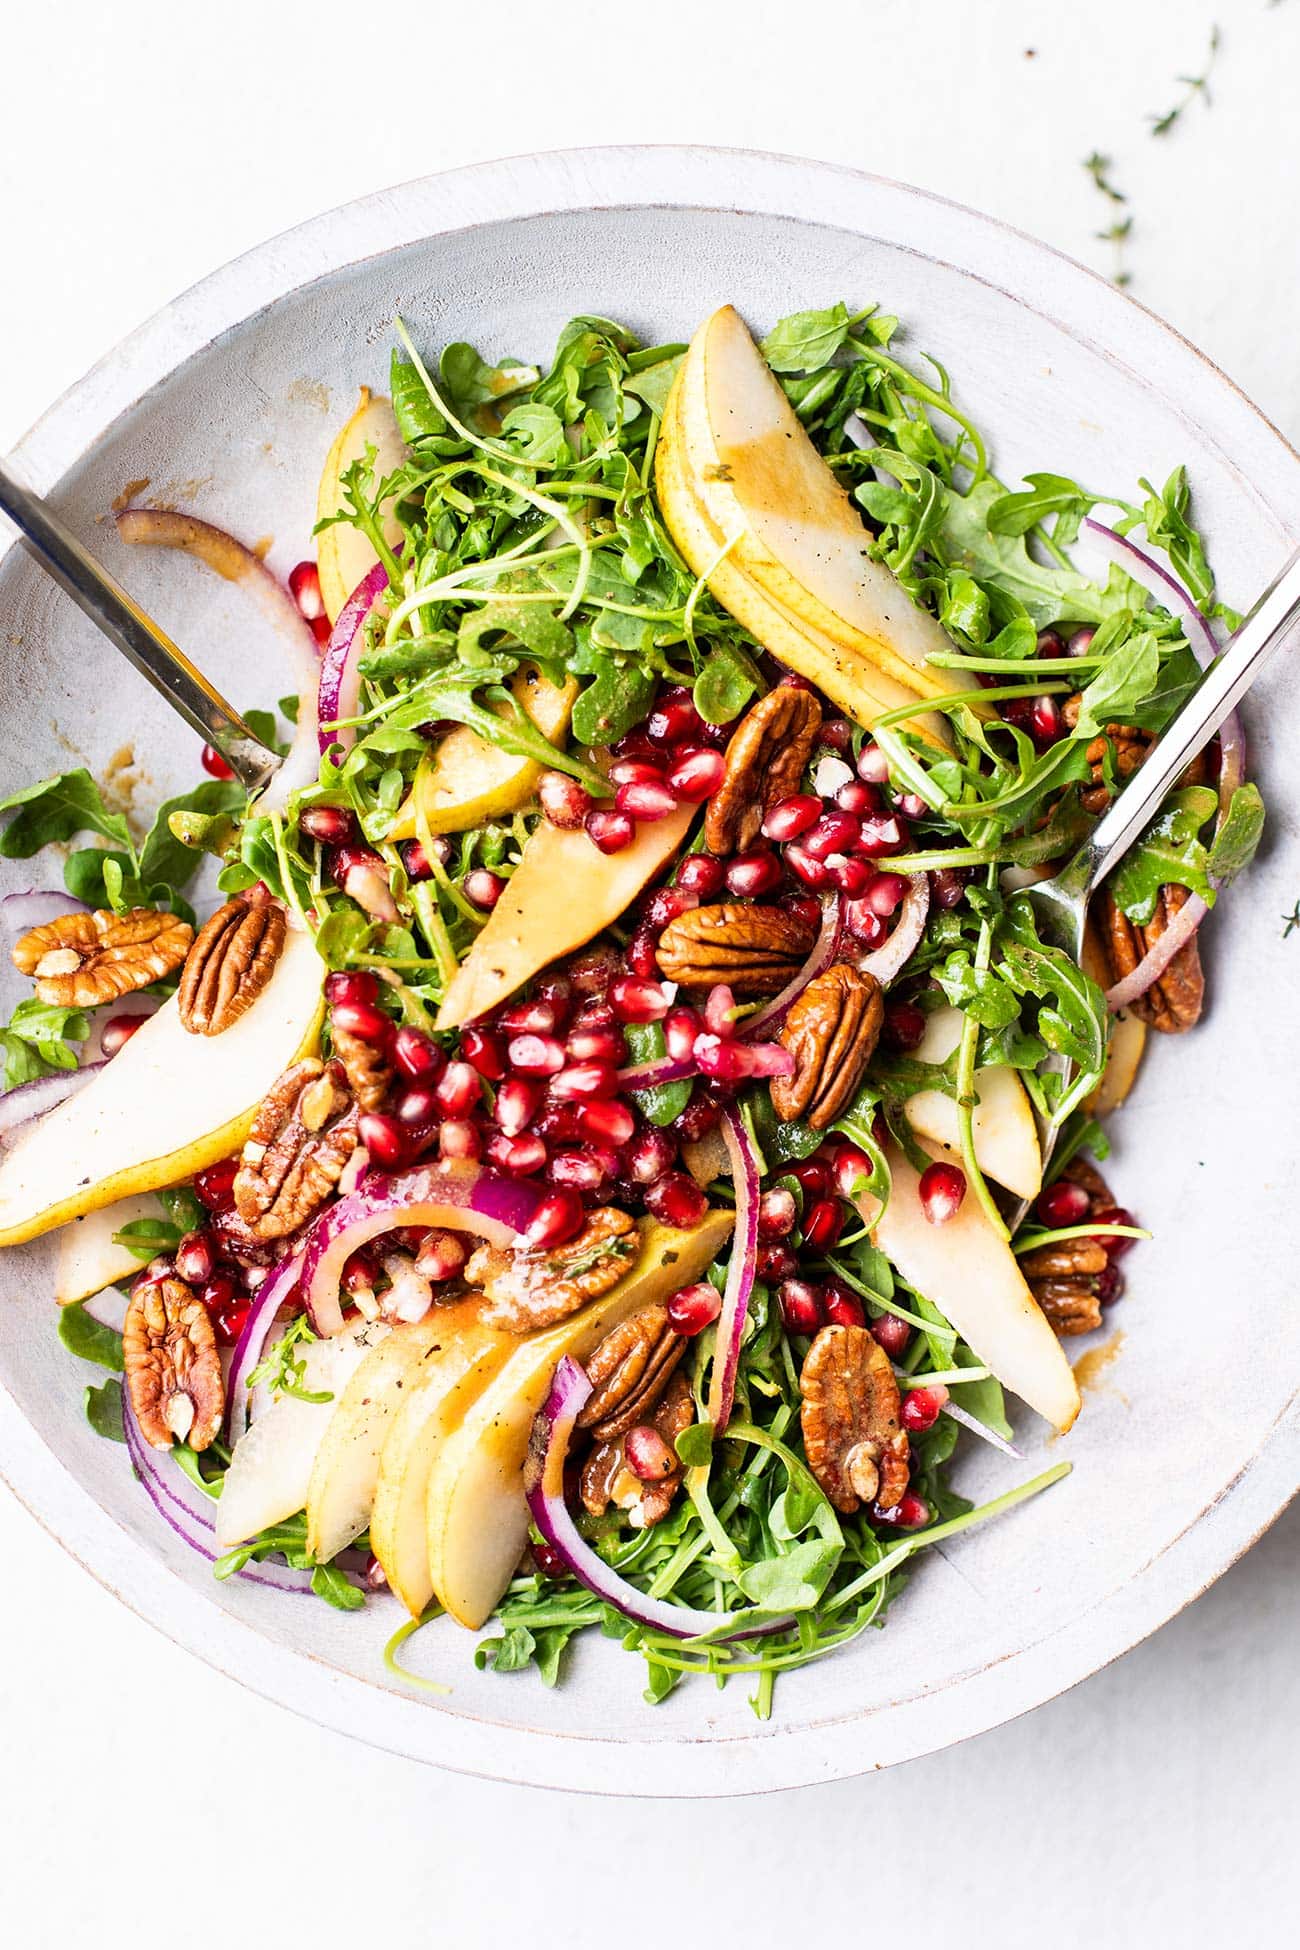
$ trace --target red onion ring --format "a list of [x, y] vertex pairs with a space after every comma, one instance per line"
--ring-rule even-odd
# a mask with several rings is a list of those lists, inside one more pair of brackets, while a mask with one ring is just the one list
[[289, 648], [297, 682], [300, 708], [290, 750], [262, 795], [258, 807], [265, 811], [281, 810], [292, 793], [314, 782], [318, 776], [316, 700], [319, 671], [315, 637], [293, 598], [253, 552], [226, 531], [190, 515], [169, 509], [132, 508], [121, 511], [115, 519], [121, 540], [130, 545], [152, 545], [178, 549], [195, 556], [227, 580], [247, 588], [268, 619], [283, 636]]
[[757, 1247], [760, 1173], [757, 1157], [741, 1117], [733, 1105], [723, 1109], [720, 1131], [727, 1149], [736, 1200], [736, 1214], [731, 1253], [716, 1331], [716, 1342], [707, 1406], [716, 1436], [723, 1433], [731, 1417], [741, 1345], [754, 1282]]
[[227, 1436], [231, 1448], [243, 1436], [250, 1421], [248, 1377], [261, 1359], [277, 1315], [296, 1291], [302, 1274], [304, 1253], [299, 1251], [278, 1263], [260, 1287], [236, 1344], [227, 1385]]
[[620, 1070], [617, 1075], [620, 1091], [638, 1091], [695, 1077], [700, 1073], [692, 1055], [678, 1057], [666, 1056]]
[[741, 1033], [744, 1040], [750, 1040], [764, 1028], [778, 1029], [782, 1025], [790, 1007], [804, 988], [833, 962], [839, 949], [843, 922], [843, 907], [839, 895], [834, 895], [824, 904], [819, 932], [808, 959], [788, 984], [753, 1017], [746, 1022]]
[[564, 1468], [576, 1419], [591, 1393], [592, 1384], [578, 1363], [566, 1355], [558, 1364], [548, 1399], [534, 1422], [524, 1474], [524, 1487], [530, 1513], [539, 1531], [577, 1579], [596, 1596], [639, 1625], [685, 1641], [707, 1635], [716, 1640], [765, 1636], [788, 1629], [793, 1620], [788, 1616], [747, 1625], [744, 1612], [711, 1613], [646, 1596], [612, 1570], [580, 1536], [564, 1498]]
[[0, 899], [0, 916], [5, 932], [17, 937], [70, 913], [86, 913], [91, 911], [85, 903], [61, 891], [30, 889], [11, 893]]
[[1183, 625], [1189, 642], [1202, 668], [1218, 656], [1219, 647], [1206, 619], [1187, 590], [1172, 573], [1130, 539], [1091, 517], [1086, 517], [1082, 526], [1100, 554], [1143, 586], [1156, 602], [1176, 616]]
[[55, 1108], [82, 1088], [105, 1064], [98, 1060], [71, 1071], [57, 1071], [17, 1086], [0, 1095], [0, 1137], [10, 1141], [28, 1125]]
[[373, 605], [389, 587], [389, 576], [381, 561], [370, 570], [349, 597], [336, 620], [319, 669], [316, 729], [321, 756], [334, 744], [346, 751], [355, 743], [356, 728], [348, 727], [328, 732], [320, 728], [356, 714], [360, 692], [359, 662], [365, 643], [363, 624]]
[[872, 975], [882, 987], [888, 985], [900, 973], [921, 940], [926, 924], [930, 902], [930, 883], [927, 874], [919, 873], [909, 876], [909, 887], [900, 907], [895, 927], [883, 945], [860, 959], [858, 965], [862, 972]]

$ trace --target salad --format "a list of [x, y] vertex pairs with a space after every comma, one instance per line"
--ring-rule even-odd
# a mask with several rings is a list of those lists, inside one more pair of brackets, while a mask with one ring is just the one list
[[[452, 343], [433, 361], [398, 320], [388, 398], [363, 394], [325, 459], [315, 546], [284, 585], [233, 535], [176, 510], [131, 506], [116, 516], [124, 542], [181, 549], [240, 583], [278, 622], [295, 679], [248, 722], [285, 757], [268, 791], [249, 804], [218, 753], [142, 837], [81, 769], [12, 792], [0, 853], [49, 860], [40, 885], [3, 903], [14, 965], [34, 985], [2, 1031], [0, 1245], [58, 1230], [57, 1322], [93, 1428], [118, 1443], [159, 1517], [225, 1577], [393, 1611], [392, 1669], [409, 1634], [444, 1612], [474, 1632], [477, 1663], [557, 1681], [574, 1635], [599, 1631], [640, 1657], [651, 1702], [691, 1675], [743, 1677], [764, 1716], [777, 1678], [880, 1625], [923, 1550], [1047, 1490], [1071, 1467], [1026, 1468], [1010, 1415], [1070, 1428], [1080, 1397], [1062, 1342], [1103, 1327], [1140, 1228], [1106, 1181], [1104, 1119], [1131, 1088], [1148, 1033], [1190, 1030], [1203, 1007], [1196, 928], [1256, 847], [1264, 814], [1234, 717], [1097, 898], [1081, 965], [1040, 937], [1022, 888], [1071, 856], [1236, 623], [1218, 596], [1181, 470], [1124, 498], [1045, 471], [1010, 489], [937, 363], [901, 356], [897, 318], [841, 305], [786, 317], [759, 343], [726, 305], [686, 344], [649, 345], [602, 317], [572, 319], [546, 369]], [[1004, 1493], [976, 1508], [961, 1493], [963, 1453], [979, 1442], [1008, 1459]], [[439, 1638], [439, 1681], [454, 1683], [454, 1641]]]

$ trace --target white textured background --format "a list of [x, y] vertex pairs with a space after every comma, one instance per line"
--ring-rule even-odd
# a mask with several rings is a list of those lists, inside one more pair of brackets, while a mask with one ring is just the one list
[[[36, 1950], [78, 1942], [291, 1945], [342, 1936], [430, 1937], [475, 1950], [528, 1935], [658, 1946], [679, 1938], [757, 1943], [952, 1939], [972, 1947], [1216, 1945], [1229, 1935], [1284, 1942], [1293, 1931], [1294, 1808], [1300, 1791], [1299, 1512], [1293, 1512], [1200, 1603], [1111, 1670], [1016, 1725], [878, 1778], [740, 1804], [600, 1803], [441, 1777], [304, 1725], [166, 1644], [104, 1594], [1, 1491], [0, 1870], [5, 1940]], [[1105, 269], [1110, 253], [1093, 235], [1112, 216], [1079, 164], [1093, 148], [1109, 155], [1132, 216], [1132, 288], [1223, 365], [1293, 440], [1299, 440], [1300, 0], [1091, 0], [1085, 8], [1035, 0], [658, 0], [637, 7], [375, 6], [235, 0], [217, 7], [43, 0], [0, 26], [0, 200], [7, 259], [0, 313], [0, 451], [110, 344], [183, 287], [271, 233], [351, 196], [439, 168], [532, 149], [618, 141], [702, 141], [815, 155], [909, 180], [988, 210]], [[1209, 91], [1159, 140], [1146, 121], [1183, 95], [1175, 76], [1200, 73], [1214, 20], [1224, 36]]]

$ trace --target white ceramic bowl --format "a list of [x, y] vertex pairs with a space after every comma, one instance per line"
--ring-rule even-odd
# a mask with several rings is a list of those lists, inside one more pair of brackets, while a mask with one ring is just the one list
[[[363, 1740], [456, 1769], [583, 1790], [694, 1795], [755, 1791], [850, 1775], [944, 1746], [1035, 1706], [1122, 1653], [1194, 1597], [1255, 1538], [1297, 1489], [1300, 1316], [1292, 1291], [1297, 1183], [1294, 1104], [1300, 1034], [1293, 998], [1300, 945], [1281, 938], [1298, 886], [1288, 857], [1297, 761], [1274, 727], [1295, 701], [1295, 674], [1283, 660], [1249, 708], [1254, 763], [1271, 805], [1266, 852], [1206, 934], [1212, 1006], [1196, 1034], [1155, 1048], [1119, 1127], [1114, 1180], [1158, 1237], [1129, 1260], [1130, 1286], [1074, 1434], [1054, 1444], [1023, 1414], [1030, 1460], [1015, 1466], [983, 1449], [960, 1460], [961, 1487], [983, 1496], [1066, 1454], [1075, 1473], [1046, 1497], [922, 1562], [884, 1631], [780, 1684], [771, 1723], [756, 1723], [742, 1686], [687, 1685], [659, 1709], [643, 1706], [641, 1664], [605, 1642], [581, 1646], [560, 1689], [474, 1672], [468, 1637], [445, 1621], [422, 1636], [411, 1660], [454, 1686], [443, 1702], [411, 1693], [385, 1675], [379, 1649], [398, 1619], [388, 1600], [346, 1617], [311, 1601], [213, 1578], [156, 1519], [119, 1449], [94, 1438], [78, 1413], [85, 1373], [54, 1338], [46, 1247], [0, 1261], [0, 1424], [5, 1474], [22, 1500], [92, 1573], [160, 1629], [264, 1694]], [[942, 359], [963, 402], [992, 435], [1002, 477], [1045, 466], [1124, 492], [1186, 460], [1226, 595], [1248, 599], [1300, 535], [1300, 459], [1237, 390], [1171, 330], [1088, 272], [992, 221], [904, 187], [824, 166], [709, 150], [608, 149], [496, 163], [408, 185], [319, 218], [217, 273], [140, 329], [56, 404], [24, 440], [16, 459], [107, 561], [242, 704], [274, 700], [273, 650], [236, 596], [177, 557], [125, 552], [103, 514], [131, 481], [272, 545], [271, 563], [283, 572], [308, 549], [316, 477], [328, 437], [362, 382], [384, 386], [392, 314], [400, 309], [426, 346], [463, 336], [492, 352], [543, 356], [569, 313], [598, 310], [657, 338], [683, 336], [716, 303], [731, 299], [760, 327], [792, 308], [875, 299], [907, 321], [907, 347]], [[0, 703], [6, 724], [0, 791], [83, 758], [97, 772], [128, 742], [142, 770], [141, 803], [194, 777], [193, 741], [15, 549], [0, 563]]]

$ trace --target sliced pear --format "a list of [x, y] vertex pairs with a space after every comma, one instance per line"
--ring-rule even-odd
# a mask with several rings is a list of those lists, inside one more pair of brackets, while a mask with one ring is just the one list
[[955, 1215], [945, 1224], [929, 1223], [919, 1197], [919, 1177], [899, 1148], [891, 1143], [886, 1147], [893, 1188], [884, 1213], [868, 1194], [858, 1200], [865, 1221], [874, 1227], [874, 1240], [909, 1284], [933, 1303], [1001, 1382], [1062, 1432], [1071, 1426], [1080, 1406], [1077, 1387], [1061, 1346], [1034, 1299], [1012, 1250], [994, 1229], [977, 1198], [969, 1191]]
[[528, 1521], [521, 1477], [533, 1419], [544, 1402], [557, 1362], [567, 1353], [581, 1360], [606, 1331], [638, 1307], [700, 1277], [728, 1237], [735, 1219], [731, 1212], [711, 1211], [694, 1231], [684, 1232], [647, 1222], [642, 1227], [643, 1245], [637, 1261], [615, 1288], [555, 1328], [528, 1338], [506, 1361], [439, 1448], [428, 1486], [428, 1542], [430, 1574], [434, 1591], [448, 1612], [475, 1630], [487, 1620], [511, 1578], [525, 1542]]
[[370, 1543], [395, 1595], [418, 1618], [432, 1599], [427, 1523], [428, 1485], [439, 1448], [519, 1343], [518, 1338], [484, 1326], [478, 1318], [482, 1304], [476, 1299], [440, 1311], [438, 1341], [429, 1349], [390, 1423], [382, 1450], [370, 1524]]
[[[361, 387], [357, 407], [331, 444], [320, 479], [317, 501], [317, 521], [336, 514], [346, 505], [341, 479], [355, 462], [364, 459], [367, 447], [375, 448], [373, 479], [375, 487], [402, 463], [406, 452], [388, 399]], [[350, 595], [377, 560], [374, 548], [361, 530], [346, 521], [322, 530], [317, 539], [317, 561], [323, 603], [332, 624]], [[385, 539], [395, 547], [401, 539], [400, 525], [390, 509], [383, 520]]]
[[440, 1032], [457, 1027], [496, 1007], [541, 968], [584, 944], [613, 922], [680, 847], [697, 809], [685, 804], [663, 819], [639, 824], [631, 845], [612, 855], [601, 854], [583, 830], [561, 830], [543, 819], [526, 842], [521, 861], [449, 987], [435, 1025]]
[[[1126, 1099], [1136, 1079], [1144, 1052], [1147, 1036], [1147, 1025], [1131, 1012], [1122, 1010], [1113, 1017], [1105, 1069], [1098, 1086], [1086, 1101], [1085, 1108], [1093, 1115], [1102, 1117], [1117, 1109]], [[1090, 921], [1085, 928], [1081, 961], [1085, 972], [1104, 989], [1110, 986], [1111, 976], [1102, 943]]]
[[[504, 751], [465, 725], [452, 730], [419, 766], [410, 796], [399, 810], [388, 836], [394, 842], [419, 836], [416, 800], [428, 830], [434, 834], [466, 830], [509, 814], [532, 799], [543, 768], [535, 761]], [[550, 741], [559, 746], [563, 741], [580, 686], [570, 677], [563, 686], [553, 685], [535, 665], [526, 665], [509, 685], [519, 706]]]
[[0, 1247], [19, 1243], [124, 1197], [175, 1183], [240, 1149], [255, 1110], [279, 1075], [317, 1039], [324, 968], [310, 936], [291, 931], [270, 982], [249, 1010], [217, 1039], [190, 1034], [181, 1025], [175, 997], [169, 999], [86, 1087], [47, 1114], [0, 1164]]
[[385, 1323], [361, 1321], [334, 1336], [302, 1344], [303, 1390], [328, 1395], [324, 1402], [310, 1402], [294, 1396], [281, 1396], [248, 1427], [235, 1447], [216, 1508], [215, 1527], [217, 1543], [223, 1551], [302, 1511], [306, 1502], [315, 1460], [340, 1398], [358, 1368], [392, 1331]]
[[141, 1260], [127, 1248], [113, 1243], [113, 1235], [135, 1221], [161, 1216], [157, 1200], [150, 1194], [141, 1194], [109, 1205], [75, 1219], [59, 1230], [55, 1274], [55, 1297], [60, 1305], [69, 1305], [99, 1293], [110, 1286], [133, 1277], [140, 1270]]
[[[1023, 1199], [1035, 1198], [1042, 1185], [1042, 1164], [1037, 1129], [1030, 1101], [1014, 1068], [998, 1065], [977, 1069], [975, 1080], [978, 1101], [972, 1115], [975, 1156], [983, 1172]], [[955, 1150], [961, 1145], [956, 1100], [936, 1088], [914, 1094], [905, 1104], [907, 1118], [918, 1135]], [[946, 1006], [929, 1015], [924, 1037], [914, 1053], [917, 1060], [933, 1064], [945, 1063], [960, 1041], [965, 1018], [960, 1010]]]

